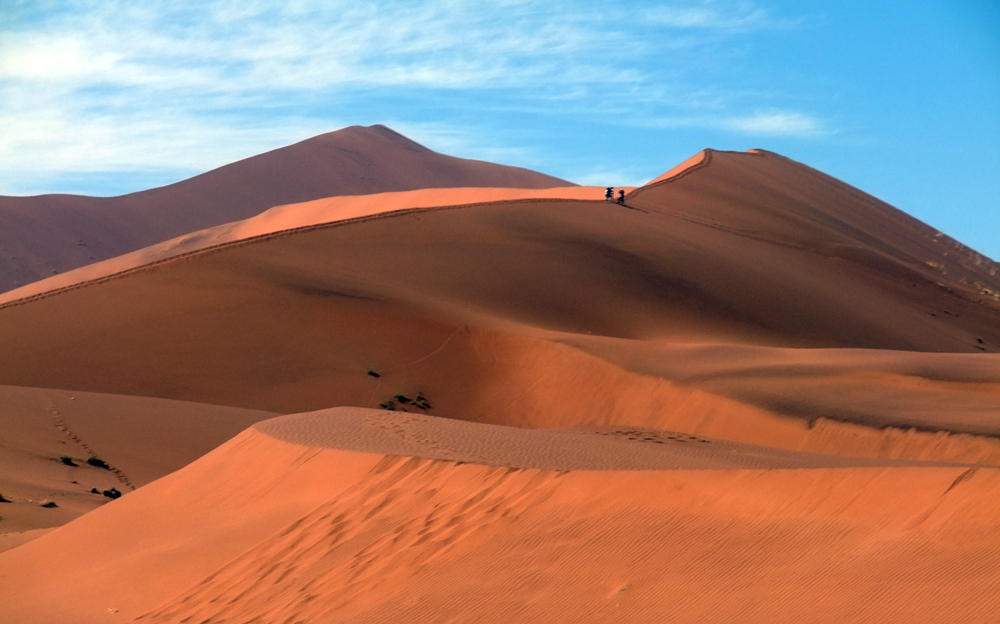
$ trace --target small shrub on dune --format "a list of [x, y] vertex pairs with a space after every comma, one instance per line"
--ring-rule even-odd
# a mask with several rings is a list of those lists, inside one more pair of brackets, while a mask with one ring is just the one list
[[95, 456], [88, 457], [87, 463], [92, 466], [107, 469], [110, 467], [102, 460]]
[[0, 493], [0, 503], [11, 503], [11, 501], [7, 499]]
[[72, 457], [64, 455], [59, 458], [62, 463], [69, 466], [78, 466], [74, 462]]

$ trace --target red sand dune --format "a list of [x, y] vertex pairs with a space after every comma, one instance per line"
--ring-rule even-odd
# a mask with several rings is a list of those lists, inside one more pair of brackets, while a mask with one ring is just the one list
[[[102, 491], [114, 487], [126, 493], [175, 471], [228, 440], [255, 422], [275, 416], [267, 412], [160, 399], [47, 389], [0, 386], [0, 427], [3, 443], [0, 453], [0, 493], [13, 504], [0, 506], [0, 552], [18, 545], [21, 532], [45, 529], [61, 525], [104, 504], [110, 499], [90, 491], [95, 488]], [[89, 466], [86, 459], [97, 455], [110, 469]], [[58, 461], [61, 456], [71, 457], [73, 466]], [[56, 508], [40, 507], [45, 502], [56, 502]]]
[[5, 250], [0, 262], [0, 292], [205, 228], [251, 217], [271, 207], [337, 195], [349, 195], [445, 187], [495, 187], [546, 188], [573, 185], [569, 182], [524, 169], [447, 156], [430, 150], [382, 125], [366, 127], [356, 126], [321, 135], [284, 148], [261, 154], [171, 185], [117, 197], [102, 198], [60, 194], [29, 197], [0, 196], [0, 249]]
[[[0, 557], [0, 584], [9, 615], [20, 622], [136, 622], [447, 621], [646, 622], [668, 617], [678, 621], [798, 622], [803, 621], [957, 622], [988, 621], [999, 609], [997, 566], [1000, 472], [959, 467], [819, 467], [804, 459], [795, 469], [754, 468], [695, 470], [683, 468], [632, 471], [579, 469], [568, 452], [557, 470], [463, 464], [464, 449], [502, 447], [495, 457], [524, 449], [523, 441], [508, 443], [506, 428], [467, 424], [458, 432], [441, 423], [432, 439], [409, 441], [439, 454], [453, 453], [452, 461], [381, 454], [357, 427], [344, 436], [324, 419], [364, 419], [364, 410], [305, 417], [290, 438], [281, 420], [262, 423], [184, 469]], [[680, 449], [693, 461], [715, 443], [673, 442], [655, 447], [667, 456]], [[386, 439], [406, 438], [406, 416], [374, 415], [389, 431]], [[623, 447], [651, 445], [643, 440], [614, 440]], [[541, 433], [558, 449], [557, 433]]]
[[[986, 621], [1000, 610], [998, 471], [1000, 464], [1000, 285], [996, 264], [878, 200], [798, 163], [761, 150], [741, 154], [707, 150], [628, 196], [626, 207], [602, 202], [596, 189], [533, 191], [458, 189], [330, 199], [276, 208], [257, 217], [200, 232], [43, 284], [0, 306], [0, 384], [65, 390], [7, 389], [27, 406], [9, 420], [23, 431], [19, 455], [56, 468], [55, 421], [36, 398], [78, 396], [122, 416], [93, 418], [84, 440], [100, 440], [126, 469], [152, 478], [180, 466], [268, 415], [348, 406], [394, 410], [343, 409], [264, 420], [195, 462], [28, 542], [0, 555], [0, 593], [18, 622], [483, 621], [621, 622]], [[178, 417], [128, 419], [130, 403]], [[186, 449], [185, 431], [205, 444]]]
[[142, 266], [217, 245], [302, 227], [363, 217], [407, 209], [470, 204], [525, 198], [602, 199], [606, 189], [597, 187], [566, 186], [547, 189], [490, 188], [462, 188], [428, 189], [364, 195], [331, 197], [297, 204], [275, 206], [254, 217], [198, 231], [130, 253], [69, 271], [0, 294], [0, 304], [106, 277]]
[[[869, 244], [867, 231], [823, 214], [833, 211], [821, 198], [842, 205], [856, 193], [844, 184], [803, 200], [817, 173], [774, 155], [715, 154], [708, 166], [634, 192], [629, 208], [595, 201], [543, 199], [507, 201], [446, 209], [418, 209], [339, 221], [226, 244], [103, 280], [0, 307], [0, 335], [10, 356], [0, 363], [0, 383], [162, 397], [290, 413], [343, 404], [373, 406], [412, 383], [434, 391], [439, 414], [478, 419], [492, 408], [463, 397], [498, 377], [481, 367], [494, 366], [462, 329], [467, 326], [538, 339], [601, 336], [648, 342], [766, 344], [784, 347], [839, 347], [982, 353], [1000, 345], [997, 302], [966, 287], [966, 275], [991, 284], [988, 267], [966, 263], [950, 248], [958, 280], [906, 258], [943, 258], [944, 250], [903, 215], [868, 198], [872, 211], [840, 209], [840, 214], [862, 214], [867, 222], [898, 224], [908, 237], [895, 234]], [[382, 380], [395, 385], [377, 391], [365, 371], [405, 365], [408, 377]], [[718, 226], [709, 211], [726, 215], [745, 229]], [[444, 345], [450, 350], [448, 358], [421, 360]], [[996, 358], [979, 358], [980, 366], [996, 372]], [[925, 419], [891, 424], [935, 427]], [[536, 425], [573, 423], [554, 416]], [[514, 340], [503, 348], [534, 350]], [[854, 248], [848, 260], [831, 250]], [[766, 210], [753, 198], [769, 196]], [[748, 235], [752, 225], [768, 235]], [[966, 381], [967, 365], [954, 378]]]

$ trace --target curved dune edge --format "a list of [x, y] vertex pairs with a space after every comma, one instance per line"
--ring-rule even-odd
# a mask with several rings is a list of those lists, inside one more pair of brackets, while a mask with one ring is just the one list
[[1000, 354], [931, 353], [866, 349], [796, 349], [743, 344], [711, 343], [668, 344], [574, 335], [557, 339], [636, 373], [660, 377], [773, 412], [810, 421], [839, 421], [877, 428], [915, 429], [932, 435], [939, 431], [958, 432], [995, 440], [1000, 436], [996, 414], [1000, 412]]
[[[672, 431], [766, 447], [834, 455], [951, 462], [1000, 466], [1000, 439], [945, 431], [929, 432], [906, 428], [878, 428], [821, 418], [790, 417], [655, 375], [632, 371], [574, 347], [542, 339], [466, 329], [456, 334], [437, 356], [447, 360], [453, 352], [468, 350], [476, 354], [489, 354], [491, 365], [481, 373], [469, 401], [455, 404], [456, 414], [473, 421], [520, 427], [551, 428], [626, 426]], [[481, 365], [472, 360], [466, 366], [477, 371]], [[433, 360], [426, 374], [435, 376]]]
[[706, 148], [688, 159], [654, 179], [648, 182], [639, 188], [644, 188], [676, 180], [701, 168], [708, 166], [711, 162], [713, 149]]
[[[348, 225], [372, 220], [389, 218], [431, 211], [440, 211], [508, 203], [503, 201], [464, 205], [453, 205], [402, 209], [332, 222], [304, 226], [216, 244], [175, 255], [159, 260], [60, 288], [21, 298], [0, 304], [0, 309], [21, 305], [92, 285], [99, 284], [157, 268], [198, 255], [206, 254], [292, 235], [298, 233]], [[510, 204], [528, 201], [561, 201], [554, 199], [530, 199], [528, 200], [510, 200]]]
[[939, 467], [822, 468], [803, 470], [556, 471], [492, 466], [310, 447], [283, 442], [253, 427], [191, 465], [21, 547], [0, 555], [0, 596], [5, 597], [5, 616], [24, 624], [70, 621], [85, 624], [114, 620], [143, 622], [222, 621], [433, 621], [442, 613], [474, 621], [653, 622], [668, 613], [680, 621], [800, 622], [820, 612], [834, 620], [855, 619], [892, 622], [984, 621], [1000, 607], [991, 561], [1000, 543], [1000, 470]]
[[602, 427], [595, 430], [573, 430], [529, 429], [456, 420], [405, 412], [343, 407], [315, 412], [279, 417], [259, 422], [252, 428], [269, 436], [304, 447], [323, 448], [527, 469], [563, 471], [584, 470], [747, 469], [769, 469], [917, 465], [923, 462], [875, 458], [846, 457], [808, 453], [716, 440], [674, 432], [617, 426]]
[[0, 306], [23, 300], [32, 300], [39, 295], [52, 293], [121, 275], [150, 264], [158, 265], [164, 261], [234, 242], [259, 238], [288, 231], [301, 231], [305, 228], [417, 209], [450, 208], [536, 199], [562, 199], [599, 201], [604, 199], [605, 188], [576, 186], [544, 189], [492, 188], [444, 188], [332, 197], [306, 202], [276, 206], [254, 217], [187, 234], [143, 249], [47, 278], [4, 293], [0, 293]]

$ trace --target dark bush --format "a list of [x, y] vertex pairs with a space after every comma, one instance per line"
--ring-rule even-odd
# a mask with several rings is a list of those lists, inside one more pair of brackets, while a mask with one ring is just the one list
[[78, 466], [74, 462], [72, 457], [63, 455], [59, 458], [62, 463], [69, 466]]
[[109, 467], [104, 461], [95, 456], [88, 457], [87, 463], [92, 466], [101, 468], [108, 469]]

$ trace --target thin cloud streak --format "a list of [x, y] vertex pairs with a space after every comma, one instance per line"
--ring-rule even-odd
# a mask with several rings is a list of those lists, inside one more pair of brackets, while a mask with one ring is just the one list
[[[746, 110], [745, 94], [719, 87], [701, 74], [725, 71], [711, 60], [721, 41], [787, 25], [756, 4], [740, 0], [683, 0], [653, 9], [635, 8], [628, 2], [560, 4], [539, 8], [537, 3], [513, 0], [489, 5], [459, 0], [426, 3], [388, 2], [360, 5], [346, 2], [290, 1], [134, 3], [121, 1], [95, 3], [82, 1], [63, 4], [13, 6], [0, 20], [0, 117], [9, 121], [0, 141], [0, 160], [14, 164], [0, 179], [0, 193], [18, 192], [15, 181], [67, 171], [99, 171], [173, 167], [179, 170], [217, 166], [239, 150], [264, 149], [334, 128], [344, 121], [366, 116], [364, 103], [374, 98], [425, 97], [424, 117], [461, 95], [483, 106], [546, 115], [554, 111], [599, 123], [630, 124], [637, 118], [678, 120], [689, 127], [724, 128], [747, 134], [813, 137], [826, 132], [824, 124], [806, 112], [787, 110], [771, 100], [751, 102], [761, 109], [779, 111], [741, 117], [733, 111]], [[610, 28], [598, 16], [608, 14], [630, 28]], [[691, 108], [707, 103], [716, 113], [695, 115]], [[411, 118], [410, 128], [427, 122]], [[331, 106], [343, 112], [331, 117]]]

